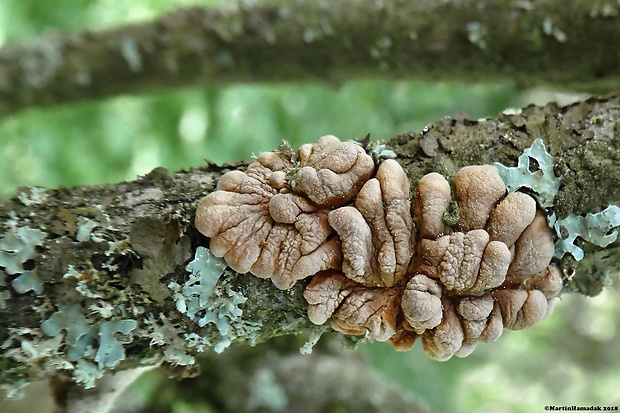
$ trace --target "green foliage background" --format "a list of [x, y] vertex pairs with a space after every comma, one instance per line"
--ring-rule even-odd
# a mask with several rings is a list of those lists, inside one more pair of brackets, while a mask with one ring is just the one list
[[[295, 146], [312, 141], [324, 134], [333, 134], [345, 139], [362, 138], [369, 132], [376, 139], [386, 139], [398, 133], [420, 130], [428, 123], [447, 115], [463, 114], [475, 119], [496, 114], [506, 107], [522, 105], [528, 99], [509, 85], [472, 85], [368, 80], [334, 86], [311, 84], [263, 85], [233, 85], [228, 87], [178, 90], [140, 96], [123, 96], [100, 102], [89, 102], [40, 110], [29, 110], [0, 120], [0, 146], [3, 156], [0, 165], [0, 197], [10, 196], [18, 186], [91, 185], [132, 179], [158, 166], [165, 166], [172, 171], [202, 164], [207, 157], [218, 163], [248, 158], [254, 153], [274, 148], [284, 138]], [[389, 346], [378, 344], [365, 345], [364, 350], [382, 375], [440, 411], [518, 412], [543, 411], [544, 405], [620, 405], [620, 361], [618, 357], [620, 310], [618, 288], [610, 288], [598, 297], [565, 296], [559, 301], [551, 318], [525, 332], [507, 332], [496, 344], [480, 346], [469, 358], [440, 363], [429, 361], [418, 346], [408, 353], [395, 353]], [[51, 32], [102, 28], [151, 18], [189, 2], [182, 0], [134, 0], [128, 3], [109, 0], [6, 0], [0, 3], [0, 45], [19, 42]], [[182, 404], [182, 412], [191, 412], [193, 407]], [[212, 0], [201, 2], [207, 4], [226, 3]]]

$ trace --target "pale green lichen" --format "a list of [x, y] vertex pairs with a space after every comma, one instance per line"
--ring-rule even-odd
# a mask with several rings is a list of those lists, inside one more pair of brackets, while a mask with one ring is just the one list
[[76, 368], [74, 372], [74, 379], [76, 383], [84, 385], [85, 389], [89, 389], [95, 387], [95, 381], [103, 377], [103, 372], [98, 369], [96, 364], [86, 360], [81, 359], [76, 362]]
[[123, 40], [120, 43], [120, 50], [121, 54], [128, 64], [130, 68], [133, 72], [139, 72], [143, 69], [143, 64], [142, 57], [140, 53], [139, 46], [134, 38], [130, 37], [121, 39]]
[[258, 322], [250, 322], [242, 319], [243, 312], [239, 305], [248, 300], [242, 293], [235, 291], [228, 286], [217, 284], [226, 266], [222, 259], [214, 257], [209, 250], [203, 247], [198, 247], [194, 259], [185, 268], [191, 273], [188, 279], [182, 286], [174, 282], [167, 286], [172, 290], [178, 310], [202, 327], [210, 323], [216, 326], [221, 337], [220, 341], [214, 345], [213, 350], [219, 353], [230, 346], [231, 342], [239, 337], [249, 340], [251, 344], [255, 342], [262, 323]]
[[[59, 337], [64, 330], [65, 334], [62, 341], [69, 347], [66, 353], [68, 361], [76, 362], [76, 366], [71, 366], [75, 381], [83, 384], [87, 388], [93, 387], [96, 379], [101, 378], [103, 369], [113, 367], [126, 357], [123, 345], [131, 342], [131, 338], [127, 335], [137, 327], [137, 322], [133, 320], [117, 320], [102, 322], [97, 329], [81, 312], [79, 304], [72, 304], [63, 306], [58, 306], [58, 310], [42, 323], [41, 329], [47, 336]], [[121, 334], [126, 337], [119, 340], [116, 335]]]
[[195, 364], [195, 358], [185, 350], [186, 342], [180, 335], [183, 331], [177, 328], [162, 314], [160, 314], [161, 326], [159, 321], [155, 319], [153, 315], [149, 315], [145, 321], [145, 325], [151, 331], [146, 333], [152, 338], [149, 346], [158, 346], [164, 348], [163, 357], [161, 361], [174, 365], [186, 366]]
[[[24, 365], [29, 367], [29, 371], [28, 375], [23, 377], [23, 381], [19, 379], [19, 376], [14, 376], [10, 384], [5, 384], [0, 386], [9, 393], [13, 393], [20, 390], [24, 382], [30, 382], [46, 376], [49, 371], [55, 371], [66, 370], [73, 371], [75, 367], [60, 350], [63, 338], [62, 334], [50, 339], [45, 336], [41, 329], [21, 327], [22, 328], [12, 328], [8, 327], [7, 332], [8, 338], [0, 344], [1, 351], [5, 359], [11, 359], [19, 365]], [[15, 396], [19, 397], [19, 393], [12, 396], [7, 396], [10, 398]], [[10, 374], [12, 369], [9, 367], [7, 373]]]
[[88, 319], [82, 315], [79, 304], [66, 305], [58, 306], [58, 310], [42, 323], [41, 327], [44, 333], [49, 336], [55, 336], [64, 330], [66, 334], [64, 342], [70, 347], [67, 354], [69, 360], [75, 361], [83, 357], [90, 357], [94, 356], [94, 349], [92, 346], [92, 342], [96, 335], [95, 330]]
[[211, 254], [209, 250], [203, 247], [198, 247], [196, 251], [195, 258], [186, 266], [186, 270], [191, 272], [190, 278], [183, 286], [181, 291], [187, 308], [186, 312], [191, 319], [197, 312], [206, 308], [207, 302], [211, 296], [216, 285], [226, 266], [224, 260], [216, 257]]
[[299, 350], [300, 354], [308, 355], [312, 353], [314, 347], [318, 342], [324, 332], [328, 329], [328, 325], [322, 325], [320, 326], [316, 326], [311, 332], [308, 340]]
[[95, 299], [98, 298], [102, 298], [102, 295], [99, 293], [91, 291], [87, 283], [87, 277], [84, 277], [82, 273], [78, 272], [72, 265], [68, 265], [67, 272], [63, 276], [64, 279], [73, 278], [76, 280], [77, 284], [75, 288], [77, 292], [81, 294], [86, 297]]
[[[18, 294], [23, 294], [30, 291], [40, 294], [43, 290], [43, 282], [38, 276], [34, 270], [24, 271], [23, 264], [37, 256], [36, 247], [42, 245], [46, 235], [41, 231], [27, 227], [18, 227], [16, 218], [13, 214], [11, 219], [7, 222], [9, 229], [0, 240], [0, 267], [4, 267], [4, 271], [1, 275], [0, 280], [0, 286], [6, 285], [6, 274], [11, 275], [21, 274], [11, 281], [11, 285]], [[2, 294], [7, 300], [6, 294]]]
[[[100, 370], [106, 367], [113, 367], [119, 362], [125, 358], [125, 353], [123, 345], [131, 343], [132, 339], [127, 335], [137, 327], [137, 321], [133, 320], [114, 320], [101, 323], [99, 331], [99, 347], [93, 361], [97, 362]], [[117, 333], [121, 334], [126, 337], [121, 340], [117, 339], [115, 335]]]
[[567, 38], [566, 34], [554, 24], [553, 20], [549, 17], [545, 17], [543, 21], [543, 31], [546, 35], [553, 36], [558, 42], [562, 43], [566, 42]]
[[17, 193], [18, 199], [26, 206], [30, 206], [40, 204], [46, 202], [48, 198], [48, 196], [45, 188], [41, 187], [32, 187]]
[[617, 240], [618, 236], [618, 231], [616, 228], [620, 226], [620, 206], [612, 205], [600, 212], [594, 214], [588, 213], [585, 217], [572, 214], [563, 219], [555, 221], [553, 226], [559, 238], [556, 244], [556, 248], [555, 257], [560, 258], [567, 252], [573, 255], [578, 262], [584, 258], [584, 250], [574, 243], [578, 237], [588, 242], [601, 247], [605, 247]]
[[[43, 338], [43, 332], [38, 329], [22, 328], [8, 328], [9, 337], [0, 347], [3, 351], [4, 355], [13, 359], [21, 364], [27, 364], [38, 367], [39, 371], [44, 371], [52, 369], [57, 370], [73, 370], [74, 366], [62, 356], [59, 350], [63, 339], [62, 333], [50, 339]], [[37, 375], [35, 367], [34, 375]]]
[[21, 349], [25, 354], [28, 359], [32, 362], [48, 357], [52, 356], [55, 354], [61, 343], [63, 338], [62, 335], [58, 335], [50, 339], [33, 342], [26, 340], [22, 340], [20, 344]]
[[195, 333], [185, 334], [184, 337], [187, 343], [187, 348], [195, 348], [199, 352], [204, 352], [207, 347], [211, 347], [212, 343], [205, 337], [200, 336]]
[[103, 301], [100, 302], [91, 304], [88, 308], [99, 315], [100, 316], [105, 319], [112, 317], [113, 313], [114, 313], [115, 307], [111, 304], [107, 302]]
[[487, 37], [488, 33], [487, 29], [477, 21], [467, 22], [466, 28], [467, 32], [467, 37], [469, 41], [477, 46], [481, 49], [485, 49], [487, 47], [487, 43], [484, 37]]
[[[553, 170], [555, 161], [553, 157], [547, 152], [542, 139], [536, 139], [529, 148], [525, 149], [523, 153], [518, 160], [518, 165], [515, 167], [507, 167], [499, 163], [495, 163], [500, 176], [507, 187], [509, 192], [513, 192], [522, 187], [526, 187], [531, 189], [536, 193], [535, 197], [543, 208], [548, 208], [552, 206], [554, 198], [558, 191], [561, 181], [561, 177], [556, 177]], [[530, 171], [530, 158], [535, 160], [538, 164], [537, 170], [533, 172]]]
[[43, 244], [45, 234], [38, 230], [25, 227], [19, 227], [13, 226], [0, 240], [0, 266], [4, 267], [4, 271], [8, 274], [11, 275], [23, 272], [22, 264], [27, 261], [34, 258], [37, 254], [35, 248]]
[[370, 154], [375, 164], [379, 164], [383, 161], [387, 159], [395, 159], [397, 156], [395, 152], [391, 150], [387, 149], [386, 144], [381, 144], [374, 146], [370, 152]]
[[12, 281], [11, 284], [13, 288], [18, 294], [23, 294], [32, 291], [36, 294], [41, 294], [43, 291], [43, 282], [34, 271], [25, 271]]
[[284, 331], [293, 330], [300, 324], [304, 323], [307, 319], [308, 318], [296, 317], [293, 313], [287, 312], [283, 315], [285, 315], [285, 320], [281, 325], [281, 326]]
[[101, 225], [99, 223], [88, 218], [82, 217], [78, 217], [77, 222], [78, 225], [76, 235], [76, 240], [80, 242], [91, 240], [97, 242], [103, 241], [103, 238], [99, 237], [94, 234], [93, 229]]

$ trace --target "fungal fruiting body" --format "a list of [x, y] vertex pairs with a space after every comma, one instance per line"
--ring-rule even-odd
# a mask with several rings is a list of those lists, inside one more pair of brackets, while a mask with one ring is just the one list
[[422, 228], [426, 225], [432, 226], [421, 231], [423, 238], [418, 242], [416, 264], [410, 270], [412, 277], [405, 287], [402, 298], [401, 307], [405, 321], [403, 328], [420, 337], [425, 350], [432, 359], [445, 360], [453, 355], [466, 356], [473, 350], [477, 342], [491, 342], [500, 337], [503, 328], [518, 330], [529, 327], [546, 317], [552, 308], [551, 302], [560, 292], [562, 285], [559, 269], [550, 263], [554, 252], [554, 238], [542, 214], [536, 210], [536, 202], [527, 194], [515, 192], [505, 195], [505, 187], [494, 167], [483, 165], [462, 168], [454, 177], [453, 187], [460, 217], [455, 226], [441, 225], [442, 207], [452, 202], [450, 186], [444, 178], [437, 174], [426, 175], [420, 182], [416, 199], [416, 217]]
[[279, 152], [262, 153], [246, 172], [233, 171], [223, 175], [215, 191], [201, 200], [196, 217], [196, 227], [211, 240], [212, 254], [223, 258], [236, 271], [271, 279], [278, 288], [288, 289], [299, 279], [314, 276], [303, 293], [308, 303], [308, 316], [315, 325], [330, 322], [334, 329], [345, 334], [366, 335], [378, 341], [390, 341], [397, 350], [409, 349], [419, 337], [427, 354], [433, 359], [442, 360], [471, 353], [478, 342], [491, 342], [498, 339], [504, 328], [516, 330], [527, 328], [549, 315], [553, 301], [563, 287], [560, 270], [550, 263], [554, 253], [554, 237], [534, 199], [527, 194], [516, 192], [506, 195], [506, 188], [495, 167], [488, 165], [464, 167], [454, 176], [453, 187], [441, 174], [431, 173], [420, 179], [415, 204], [411, 206], [409, 181], [398, 161], [389, 159], [376, 166], [360, 145], [324, 135], [315, 145], [303, 145], [295, 156]]
[[315, 145], [305, 145], [300, 148], [295, 161], [289, 154], [278, 152], [262, 152], [246, 172], [234, 171], [226, 173], [220, 178], [216, 190], [201, 200], [197, 210], [195, 223], [198, 230], [211, 239], [211, 251], [217, 257], [223, 257], [231, 268], [240, 273], [250, 272], [259, 277], [270, 278], [279, 289], [288, 289], [298, 280], [315, 274], [319, 271], [341, 267], [341, 251], [337, 237], [328, 220], [330, 210], [352, 201], [360, 188], [374, 173], [374, 161], [360, 146], [352, 142], [340, 142], [335, 136], [323, 136]]

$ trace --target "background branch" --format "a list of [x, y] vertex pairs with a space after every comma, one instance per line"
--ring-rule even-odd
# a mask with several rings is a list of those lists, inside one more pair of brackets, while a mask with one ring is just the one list
[[447, 2], [396, 0], [347, 0], [332, 2], [299, 0], [280, 4], [235, 5], [218, 8], [191, 8], [179, 10], [150, 22], [106, 30], [51, 35], [20, 45], [7, 46], [0, 51], [0, 116], [28, 107], [44, 106], [86, 99], [96, 99], [126, 93], [139, 93], [175, 87], [245, 82], [324, 81], [332, 84], [356, 78], [375, 77], [476, 81], [513, 80], [523, 87], [550, 85], [593, 92], [619, 90], [618, 56], [606, 50], [606, 45], [620, 43], [620, 14], [613, 12], [602, 2], [547, 0], [534, 3], [497, 0]]

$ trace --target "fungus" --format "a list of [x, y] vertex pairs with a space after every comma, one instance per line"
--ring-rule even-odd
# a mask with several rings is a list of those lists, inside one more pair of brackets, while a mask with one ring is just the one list
[[[236, 171], [228, 172], [220, 178], [216, 190], [202, 199], [197, 209], [195, 223], [198, 230], [211, 239], [211, 251], [217, 257], [223, 257], [231, 268], [240, 273], [250, 272], [258, 277], [270, 278], [279, 289], [288, 289], [298, 280], [330, 268], [340, 268], [340, 248], [327, 219], [328, 210], [322, 209], [312, 201], [315, 189], [306, 178], [295, 183], [296, 193], [287, 185], [287, 176], [295, 170], [293, 162], [280, 152], [262, 152], [256, 162], [251, 164], [245, 172]], [[341, 143], [334, 137], [321, 138], [315, 148], [311, 145], [300, 148], [300, 158], [306, 166], [302, 175], [309, 173], [308, 168], [318, 167], [318, 176], [324, 179], [331, 174], [340, 173], [342, 187], [347, 182], [359, 186], [358, 181], [367, 179], [366, 162], [359, 154], [358, 146], [350, 143]], [[335, 162], [334, 158], [341, 155], [349, 161], [346, 165]], [[339, 197], [348, 196], [337, 191], [337, 187], [331, 187], [331, 193]], [[331, 169], [327, 169], [326, 164], [337, 165]], [[326, 188], [319, 188], [322, 195]]]
[[505, 188], [495, 168], [487, 166], [472, 166], [461, 169], [454, 178], [454, 190], [460, 218], [453, 228], [449, 228], [441, 218], [452, 201], [446, 181], [436, 174], [429, 174], [420, 181], [415, 209], [423, 238], [418, 245], [418, 258], [412, 272], [413, 276], [405, 288], [401, 305], [407, 328], [422, 336], [423, 348], [432, 359], [446, 360], [453, 355], [464, 357], [473, 351], [478, 341], [491, 342], [499, 338], [503, 328], [518, 330], [532, 326], [550, 314], [553, 300], [560, 292], [562, 283], [560, 270], [550, 263], [554, 251], [553, 236], [542, 213], [536, 211], [536, 201], [525, 193], [511, 193], [504, 197]]
[[388, 341], [396, 332], [396, 323], [399, 295], [395, 289], [366, 287], [352, 281], [337, 271], [330, 271], [316, 275], [304, 291], [304, 297], [309, 302], [308, 315], [311, 321], [316, 324], [323, 324], [330, 318], [332, 327], [343, 334], [362, 335], [368, 331], [371, 337], [379, 341]]
[[355, 281], [367, 286], [390, 287], [396, 284], [406, 273], [413, 251], [413, 224], [410, 213], [409, 189], [409, 181], [400, 165], [395, 160], [386, 160], [379, 167], [375, 178], [368, 180], [360, 190], [354, 205], [339, 208], [329, 213], [329, 223], [341, 238], [343, 259], [342, 269], [346, 276]]
[[455, 197], [458, 203], [460, 217], [459, 226], [462, 231], [467, 231], [477, 228], [483, 228], [489, 217], [491, 211], [495, 205], [506, 193], [506, 188], [495, 167], [490, 165], [479, 165], [465, 167], [459, 170], [455, 176], [453, 182], [455, 190]]
[[[375, 169], [374, 162], [362, 147], [352, 142], [341, 142], [332, 135], [323, 137], [314, 145], [302, 145], [297, 154], [298, 165], [294, 164], [289, 155], [282, 152], [265, 152], [244, 172], [234, 171], [224, 174], [218, 182], [217, 190], [202, 199], [197, 210], [195, 223], [198, 230], [211, 239], [211, 251], [215, 256], [224, 258], [229, 266], [239, 273], [250, 272], [258, 277], [270, 278], [278, 288], [288, 289], [298, 280], [324, 270], [346, 268], [346, 275], [355, 280], [366, 279], [365, 285], [393, 285], [406, 271], [412, 252], [411, 238], [412, 224], [409, 209], [409, 181], [397, 162], [389, 159], [381, 164], [375, 178], [369, 180]], [[355, 208], [343, 205], [353, 201], [356, 196]], [[367, 264], [373, 267], [372, 275], [367, 275]], [[369, 264], [362, 263], [368, 257]]]
[[246, 273], [257, 260], [261, 252], [261, 244], [264, 243], [273, 225], [268, 209], [269, 201], [278, 191], [269, 184], [269, 177], [274, 171], [282, 169], [292, 164], [273, 153], [260, 153], [257, 162], [250, 164], [245, 173], [238, 171], [232, 171], [223, 175], [218, 182], [216, 190], [201, 200], [197, 208], [195, 223], [198, 230], [211, 239], [210, 247], [213, 254], [217, 257], [224, 257], [228, 265], [238, 272]]
[[448, 181], [441, 175], [437, 173], [429, 173], [422, 178], [418, 184], [418, 193], [416, 198], [415, 213], [419, 220], [420, 238], [435, 238], [443, 234], [446, 230], [446, 226], [443, 221], [443, 215], [451, 201], [451, 191]]
[[503, 283], [510, 263], [511, 254], [506, 245], [498, 241], [489, 241], [489, 237], [486, 231], [478, 229], [466, 233], [458, 232], [441, 237], [436, 240], [423, 240], [422, 260], [425, 264], [420, 267], [419, 271], [435, 278], [439, 278], [446, 289], [461, 294], [466, 292], [474, 293], [499, 286]]
[[[394, 262], [408, 263], [412, 255], [398, 262], [395, 245], [413, 245], [413, 235], [399, 238], [391, 228], [413, 228], [407, 219], [406, 208], [398, 207], [392, 217], [401, 218], [399, 226], [394, 225], [395, 219], [389, 217], [385, 193], [393, 193], [400, 206], [407, 201], [407, 186], [401, 181], [398, 168], [387, 161], [380, 166], [376, 177], [364, 184], [354, 203], [329, 212], [329, 223], [341, 238], [343, 258], [342, 272], [326, 272], [316, 275], [303, 294], [309, 303], [308, 315], [312, 322], [322, 324], [329, 320], [334, 329], [346, 334], [360, 335], [366, 333], [380, 341], [389, 340], [397, 350], [407, 350], [420, 336], [425, 352], [434, 360], [446, 360], [455, 355], [463, 357], [471, 353], [479, 342], [493, 342], [499, 338], [504, 328], [516, 330], [530, 327], [549, 315], [562, 286], [560, 270], [550, 263], [553, 253], [553, 236], [541, 212], [536, 212], [536, 201], [527, 194], [512, 193], [505, 196], [506, 190], [495, 168], [488, 166], [473, 166], [464, 168], [456, 174], [454, 182], [455, 204], [447, 180], [435, 172], [423, 177], [418, 186], [415, 208], [421, 239], [417, 246], [418, 257], [403, 274]], [[451, 227], [444, 217], [449, 208], [457, 208], [459, 217]], [[383, 183], [388, 175], [394, 184], [392, 189]]]
[[[485, 331], [488, 325], [488, 318], [494, 307], [494, 300], [490, 294], [486, 294], [478, 297], [465, 297], [459, 300], [455, 307], [457, 313], [460, 318], [464, 336], [463, 346], [459, 350], [459, 356], [463, 356], [468, 354], [475, 348], [476, 342]], [[498, 338], [499, 336], [492, 335], [492, 338], [487, 335], [487, 340]]]
[[444, 361], [448, 359], [453, 355], [461, 348], [464, 338], [464, 334], [457, 315], [454, 308], [448, 300], [444, 298], [444, 310], [442, 320], [438, 326], [426, 333], [422, 335], [422, 341], [423, 347], [428, 356], [433, 359], [439, 361]]
[[343, 301], [351, 292], [351, 288], [355, 283], [347, 278], [341, 273], [337, 271], [326, 271], [315, 275], [310, 283], [306, 288], [304, 292], [304, 296], [309, 305], [308, 308], [308, 318], [315, 324], [320, 325], [325, 323], [333, 314]]
[[497, 290], [492, 293], [493, 297], [497, 302], [502, 318], [504, 328], [515, 330], [520, 330], [530, 327], [544, 318], [547, 312], [547, 299], [541, 291], [535, 290], [530, 291], [513, 289], [507, 289], [505, 290]]
[[547, 224], [544, 216], [539, 212], [531, 223], [523, 232], [519, 238], [515, 243], [515, 251], [513, 260], [508, 271], [509, 277], [526, 277], [543, 271], [548, 265], [554, 255], [555, 249], [553, 234]]
[[533, 220], [536, 214], [536, 203], [534, 199], [528, 195], [520, 192], [514, 192], [508, 194], [499, 204], [494, 211], [486, 226], [486, 230], [489, 234], [491, 240], [501, 241], [509, 247], [511, 247], [525, 229]]
[[443, 291], [441, 285], [438, 281], [431, 279], [424, 275], [418, 274], [413, 277], [408, 283], [402, 297], [402, 307], [404, 315], [409, 325], [416, 333], [421, 334], [425, 331], [437, 327], [441, 321], [442, 317], [442, 304], [441, 299]]
[[[468, 356], [479, 342], [493, 342], [499, 338], [504, 328], [518, 330], [532, 326], [549, 315], [562, 286], [561, 270], [550, 262], [554, 254], [553, 234], [531, 196], [520, 192], [507, 193], [496, 167], [488, 165], [464, 167], [455, 175], [452, 188], [444, 177], [436, 173], [427, 174], [419, 182], [414, 209], [410, 204], [410, 183], [401, 166], [393, 159], [384, 160], [376, 170], [373, 160], [360, 145], [340, 141], [335, 136], [323, 136], [315, 145], [302, 145], [295, 157], [288, 151], [262, 153], [245, 173], [234, 171], [222, 175], [215, 191], [202, 199], [196, 214], [196, 227], [211, 240], [211, 251], [235, 270], [271, 279], [277, 288], [288, 289], [299, 279], [314, 276], [303, 293], [308, 304], [308, 317], [314, 324], [321, 325], [329, 321], [332, 328], [344, 334], [361, 335], [380, 341], [389, 341], [398, 350], [409, 349], [419, 337], [428, 356], [437, 360]], [[415, 246], [415, 222], [421, 239]]]
[[307, 144], [300, 147], [298, 153], [298, 157], [300, 169], [294, 174], [295, 190], [303, 193], [319, 207], [339, 207], [351, 201], [365, 182], [372, 176], [375, 168], [374, 162], [362, 147], [352, 142], [341, 142], [336, 136], [328, 135], [320, 138], [316, 144]]

